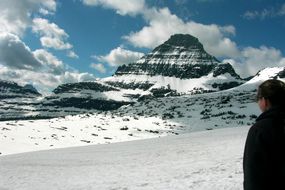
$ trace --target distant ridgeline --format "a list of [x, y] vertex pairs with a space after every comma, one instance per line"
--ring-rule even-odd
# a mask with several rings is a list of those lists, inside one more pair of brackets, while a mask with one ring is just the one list
[[14, 82], [2, 80], [0, 80], [0, 99], [12, 98], [23, 97], [37, 97], [42, 95], [31, 85], [29, 85], [21, 86]]
[[[238, 75], [229, 63], [222, 63], [216, 58], [205, 51], [202, 45], [197, 38], [187, 34], [177, 34], [171, 36], [168, 40], [135, 62], [119, 66], [113, 76], [94, 81], [65, 84], [60, 85], [53, 90], [53, 94], [43, 97], [32, 85], [27, 85], [23, 87], [13, 82], [3, 81], [0, 80], [0, 120], [40, 118], [46, 118], [99, 111], [115, 110], [124, 105], [134, 104], [139, 101], [143, 102], [150, 99], [155, 99], [159, 97], [175, 96], [197, 94], [219, 91], [239, 86], [252, 78], [243, 79]], [[271, 76], [284, 78], [285, 74], [284, 68]]]

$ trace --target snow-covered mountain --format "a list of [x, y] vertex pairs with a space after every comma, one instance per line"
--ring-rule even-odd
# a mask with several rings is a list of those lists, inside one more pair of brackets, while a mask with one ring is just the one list
[[125, 65], [119, 67], [115, 73], [115, 75], [124, 75], [128, 74], [143, 75], [148, 75], [152, 76], [159, 75], [178, 78], [182, 79], [195, 78], [199, 78], [202, 76], [209, 74], [209, 72], [213, 70], [213, 68], [219, 64], [219, 61], [214, 57], [208, 54], [204, 49], [202, 44], [198, 40], [198, 39], [190, 35], [177, 34], [170, 37], [170, 39], [165, 42], [157, 47], [150, 53], [144, 56], [136, 62]]
[[[0, 120], [29, 119], [34, 119], [49, 118], [80, 114], [93, 113], [109, 110], [115, 110], [125, 105], [146, 106], [150, 100], [154, 106], [163, 98], [169, 96], [175, 96], [172, 101], [178, 100], [175, 104], [179, 105], [184, 104], [189, 105], [183, 100], [194, 98], [190, 95], [208, 92], [202, 99], [211, 99], [213, 93], [208, 93], [222, 91], [223, 96], [225, 90], [237, 86], [234, 91], [238, 94], [244, 91], [251, 92], [255, 90], [258, 82], [270, 78], [284, 78], [285, 69], [281, 67], [279, 68], [268, 68], [260, 72], [254, 77], [250, 81], [246, 82], [237, 75], [231, 65], [227, 63], [221, 63], [214, 57], [205, 52], [203, 46], [198, 39], [190, 35], [185, 35], [179, 34], [171, 36], [166, 42], [159, 46], [136, 62], [119, 67], [114, 76], [89, 82], [84, 82], [68, 84], [63, 84], [54, 89], [53, 94], [45, 97], [40, 96], [36, 89], [31, 86], [22, 87], [12, 82], [0, 81]], [[148, 111], [158, 115], [155, 110], [155, 107], [151, 108], [146, 107]], [[134, 114], [140, 114], [140, 112], [134, 112]], [[228, 96], [237, 96], [235, 94]]]
[[183, 94], [192, 94], [217, 91], [231, 88], [239, 85], [245, 83], [235, 72], [231, 65], [227, 63], [225, 64], [221, 63], [214, 57], [208, 54], [204, 49], [202, 44], [194, 36], [178, 34], [170, 37], [170, 39], [156, 48], [150, 53], [144, 56], [136, 62], [127, 64], [119, 67], [113, 76], [102, 79], [98, 79], [97, 81], [68, 84], [61, 85], [54, 90], [54, 95], [47, 97], [45, 104], [63, 107], [73, 107], [87, 110], [94, 109], [100, 110], [115, 109], [123, 105], [130, 104], [146, 97], [153, 97], [175, 96]]
[[107, 83], [119, 87], [127, 89], [140, 89], [154, 93], [159, 90], [169, 93], [170, 91], [174, 91], [178, 93], [188, 94], [190, 93], [216, 91], [227, 89], [237, 86], [245, 82], [236, 73], [233, 68], [229, 63], [222, 63], [213, 56], [207, 53], [198, 39], [188, 34], [177, 34], [170, 37], [170, 39], [157, 47], [150, 53], [144, 56], [136, 62], [127, 64], [120, 66], [112, 77], [102, 79]]
[[1, 92], [1, 98], [6, 97], [0, 109], [1, 113], [0, 120], [31, 118], [46, 118], [92, 112], [96, 110], [112, 110], [117, 109], [123, 105], [132, 104], [140, 100], [148, 98], [170, 96], [175, 96], [183, 94], [193, 94], [217, 91], [228, 89], [239, 85], [245, 83], [235, 72], [231, 65], [227, 63], [220, 63], [215, 57], [210, 55], [204, 50], [203, 46], [198, 39], [190, 35], [177, 34], [172, 36], [164, 43], [159, 46], [136, 62], [127, 64], [119, 67], [113, 76], [95, 81], [67, 84], [63, 84], [54, 89], [53, 94], [45, 97], [39, 97], [39, 93], [31, 86], [21, 87], [15, 83], [0, 83]]
[[266, 68], [260, 71], [251, 79], [242, 85], [236, 88], [239, 90], [252, 90], [256, 89], [259, 84], [266, 80], [271, 79], [277, 79], [284, 80], [285, 78], [285, 67], [274, 67], [270, 68]]

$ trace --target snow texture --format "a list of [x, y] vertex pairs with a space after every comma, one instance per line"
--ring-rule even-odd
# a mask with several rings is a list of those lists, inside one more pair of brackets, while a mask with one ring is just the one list
[[242, 156], [245, 138], [248, 128], [246, 127], [231, 128], [200, 132], [189, 134], [145, 140], [111, 144], [51, 150], [5, 156], [0, 157], [0, 190], [18, 189], [25, 190], [49, 190], [78, 189], [83, 190], [98, 189], [102, 190], [113, 189], [123, 190], [130, 189], [134, 190], [139, 189], [146, 189], [183, 190], [187, 189], [200, 190], [237, 190], [242, 189]]

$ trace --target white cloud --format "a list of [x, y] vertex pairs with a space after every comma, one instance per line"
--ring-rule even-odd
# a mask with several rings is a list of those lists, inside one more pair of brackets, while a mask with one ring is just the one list
[[120, 47], [117, 48], [112, 50], [111, 49], [110, 53], [104, 56], [92, 56], [92, 57], [101, 62], [105, 62], [112, 66], [117, 66], [130, 63], [136, 61], [144, 55], [143, 53], [137, 52], [132, 51], [124, 49]]
[[237, 73], [241, 75], [241, 77], [247, 77], [255, 75], [257, 72], [267, 67], [280, 67], [285, 66], [285, 59], [282, 55], [281, 51], [277, 49], [271, 47], [269, 48], [265, 46], [261, 46], [260, 48], [247, 47], [241, 51], [241, 55], [242, 56], [237, 59], [229, 59], [222, 61], [225, 62], [230, 62], [233, 66], [237, 72]]
[[47, 19], [39, 18], [34, 18], [33, 21], [34, 24], [32, 28], [34, 32], [38, 33], [44, 36], [47, 36], [61, 38], [67, 38], [68, 36], [68, 35], [63, 29], [59, 28], [56, 24], [52, 23], [50, 23]]
[[284, 16], [285, 14], [285, 2], [281, 7], [278, 13], [280, 16]]
[[101, 73], [106, 73], [106, 69], [103, 64], [100, 63], [98, 64], [93, 63], [89, 66], [92, 68], [100, 72]]
[[59, 50], [70, 49], [72, 48], [72, 45], [69, 43], [63, 41], [62, 39], [58, 38], [43, 36], [45, 37], [41, 37], [40, 40], [43, 47], [52, 48]]
[[20, 84], [32, 84], [39, 89], [40, 92], [44, 93], [48, 93], [60, 84], [67, 82], [79, 82], [89, 80], [95, 80], [95, 78], [92, 74], [88, 73], [81, 73], [75, 70], [68, 69], [68, 66], [52, 54], [44, 49], [40, 49], [33, 51], [21, 41], [19, 37], [13, 34], [1, 32], [0, 35], [0, 78], [5, 80], [14, 81]]
[[271, 10], [267, 9], [263, 9], [262, 11], [246, 11], [243, 16], [243, 18], [245, 18], [249, 20], [252, 20], [258, 18], [262, 20], [268, 17], [275, 17], [276, 15], [275, 11], [272, 8]]
[[82, 0], [85, 5], [92, 6], [102, 6], [105, 8], [112, 9], [116, 10], [117, 13], [121, 15], [135, 15], [139, 13], [144, 9], [145, 5], [145, 0], [124, 0], [123, 2], [120, 0]]
[[280, 6], [282, 7], [275, 8], [277, 7], [271, 8], [266, 8], [260, 11], [255, 10], [253, 11], [247, 11], [241, 16], [244, 18], [249, 20], [258, 19], [263, 20], [267, 18], [272, 18], [285, 16], [285, 3], [284, 3]]
[[28, 46], [24, 45], [26, 44], [20, 40], [19, 37], [13, 34], [8, 33], [0, 32], [0, 64], [5, 65], [8, 67], [18, 69], [33, 70], [37, 70], [37, 69], [42, 67], [42, 66], [41, 62], [36, 59]]
[[170, 12], [169, 8], [164, 8], [158, 10], [155, 8], [145, 10], [143, 15], [145, 19], [150, 25], [143, 27], [140, 31], [132, 32], [129, 35], [122, 37], [127, 40], [132, 44], [137, 47], [153, 48], [159, 45], [168, 39], [172, 35], [178, 33], [185, 33], [190, 34], [198, 38], [202, 43], [207, 51], [215, 56], [235, 57], [239, 55], [239, 52], [236, 44], [227, 37], [225, 36], [231, 35], [235, 35], [235, 30], [234, 26], [219, 26], [214, 24], [208, 25], [197, 23], [193, 21], [185, 22]]
[[67, 56], [71, 58], [76, 58], [76, 59], [80, 57], [75, 53], [75, 52], [70, 50], [69, 52], [68, 50]]
[[70, 83], [87, 81], [91, 81], [96, 79], [95, 76], [89, 73], [80, 73], [77, 71], [64, 71], [66, 72], [59, 74], [61, 75], [54, 75], [53, 73], [43, 72], [30, 71], [24, 70], [17, 70], [6, 67], [0, 64], [0, 79], [5, 80], [17, 82], [19, 85], [31, 84], [36, 87], [39, 92], [45, 95], [50, 94], [52, 90], [56, 88], [59, 85], [65, 83]]
[[71, 49], [72, 45], [67, 42], [68, 34], [56, 24], [52, 23], [45, 19], [37, 18], [33, 19], [34, 16], [53, 14], [56, 10], [56, 0], [10, 0], [5, 1], [1, 0], [0, 3], [0, 71], [0, 79], [2, 79], [16, 82], [23, 85], [28, 83], [33, 85], [38, 88], [41, 93], [48, 93], [60, 84], [68, 82], [78, 82], [90, 80], [95, 80], [94, 74], [86, 73], [81, 73], [75, 70], [71, 70], [69, 67], [48, 51], [41, 49], [33, 51], [21, 40], [21, 37], [27, 28], [33, 26], [33, 30], [41, 36], [41, 42], [44, 47], [51, 47], [57, 49], [68, 49], [68, 56], [75, 58], [78, 57]]
[[49, 52], [43, 49], [38, 49], [33, 52], [34, 56], [41, 62], [43, 66], [41, 69], [41, 70], [45, 70], [47, 72], [52, 73], [56, 75], [59, 75], [65, 72], [65, 70], [63, 62], [59, 60], [53, 55]]
[[44, 9], [46, 13], [50, 13], [56, 11], [56, 0], [36, 0], [38, 1], [32, 0], [12, 0], [6, 1], [2, 0], [1, 2], [0, 0], [0, 8], [1, 6], [0, 13], [0, 32], [7, 32], [15, 34], [19, 36], [23, 35], [23, 34], [26, 29], [31, 23], [31, 14], [34, 13], [39, 13], [43, 12]]
[[54, 23], [50, 23], [47, 19], [39, 18], [34, 18], [33, 21], [32, 31], [40, 35], [40, 40], [43, 47], [56, 49], [57, 50], [68, 50], [67, 55], [68, 57], [73, 58], [78, 58], [78, 55], [72, 50], [70, 50], [74, 47], [69, 43], [68, 44], [67, 40], [69, 36], [64, 30]]
[[175, 2], [174, 0], [175, 4], [179, 5], [183, 5], [187, 3], [187, 0], [175, 0]]
[[80, 82], [87, 81], [92, 81], [96, 80], [95, 76], [93, 74], [87, 73], [83, 73], [76, 71], [67, 71], [63, 74], [58, 76], [58, 78], [60, 82], [59, 84], [68, 83]]
[[[7, 1], [0, 1], [0, 32], [13, 34], [19, 37], [23, 35], [25, 31], [28, 27], [32, 27], [33, 32], [40, 34], [40, 40], [43, 47], [52, 48], [59, 50], [70, 50], [73, 46], [67, 42], [68, 34], [62, 29], [54, 23], [50, 23], [47, 19], [39, 18], [32, 18], [36, 15], [38, 16], [45, 15], [54, 14], [57, 5], [55, 0], [11, 0]], [[73, 53], [68, 52], [67, 55], [73, 58], [77, 58], [78, 57], [73, 50]]]
[[71, 43], [65, 42], [68, 37], [68, 34], [62, 29], [57, 25], [53, 23], [51, 23], [46, 19], [40, 18], [36, 18], [34, 19], [33, 20], [33, 26], [32, 28], [33, 32], [40, 34], [42, 36], [40, 39], [42, 46], [45, 47], [52, 48], [60, 50], [67, 49], [71, 49], [72, 47]]

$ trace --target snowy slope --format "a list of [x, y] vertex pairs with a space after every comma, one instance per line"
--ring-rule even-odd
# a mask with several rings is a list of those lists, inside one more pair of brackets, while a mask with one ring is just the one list
[[143, 75], [131, 75], [133, 74], [117, 76], [109, 77], [102, 79], [102, 81], [113, 84], [117, 83], [122, 84], [142, 84], [146, 83], [154, 84], [147, 90], [150, 91], [153, 89], [158, 89], [164, 87], [164, 88], [169, 86], [172, 90], [176, 91], [181, 94], [189, 94], [197, 92], [199, 89], [203, 89], [203, 91], [216, 91], [220, 89], [212, 87], [216, 85], [214, 84], [232, 83], [232, 82], [240, 84], [244, 83], [244, 81], [240, 79], [237, 79], [228, 74], [223, 75], [214, 77], [212, 72], [207, 75], [199, 78], [186, 79], [182, 79], [174, 77], [170, 77], [159, 75], [155, 76]]
[[242, 85], [236, 88], [239, 90], [250, 90], [257, 89], [258, 86], [264, 81], [270, 79], [276, 78], [285, 82], [285, 77], [284, 73], [285, 71], [285, 67], [274, 67], [270, 68], [266, 68], [258, 72], [253, 78]]
[[83, 190], [98, 189], [103, 190], [116, 189], [121, 190], [125, 189], [138, 190], [153, 189], [174, 190], [183, 190], [187, 189], [194, 190], [242, 190], [242, 160], [244, 144], [248, 128], [246, 127], [237, 127], [235, 128], [222, 129], [211, 131], [199, 132], [170, 137], [105, 145], [88, 146], [84, 147], [52, 150], [6, 156], [0, 157], [0, 189], [10, 190], [14, 189], [29, 190], [49, 190], [78, 189]]
[[[147, 118], [139, 116], [124, 116], [107, 113], [100, 113], [96, 114], [87, 114], [74, 116], [70, 116], [63, 118], [58, 118], [46, 120], [37, 120], [15, 121], [0, 122], [0, 153], [3, 155], [39, 150], [78, 146], [82, 146], [92, 144], [102, 144], [126, 141], [150, 138], [162, 136], [174, 133], [170, 126], [176, 124], [170, 121], [166, 122], [159, 118], [155, 117], [151, 117]], [[165, 124], [171, 125], [166, 127]]]
[[42, 120], [8, 121], [0, 122], [0, 151], [2, 155], [38, 150], [75, 146], [79, 146], [91, 144], [109, 143], [149, 138], [186, 133], [197, 131], [209, 130], [228, 127], [237, 126], [251, 125], [259, 113], [258, 107], [254, 101], [255, 93], [252, 91], [240, 91], [228, 90], [230, 91], [196, 95], [188, 95], [176, 97], [169, 97], [149, 99], [135, 103], [134, 105], [124, 106], [116, 110], [90, 113], [74, 116], [68, 116], [59, 118]]

